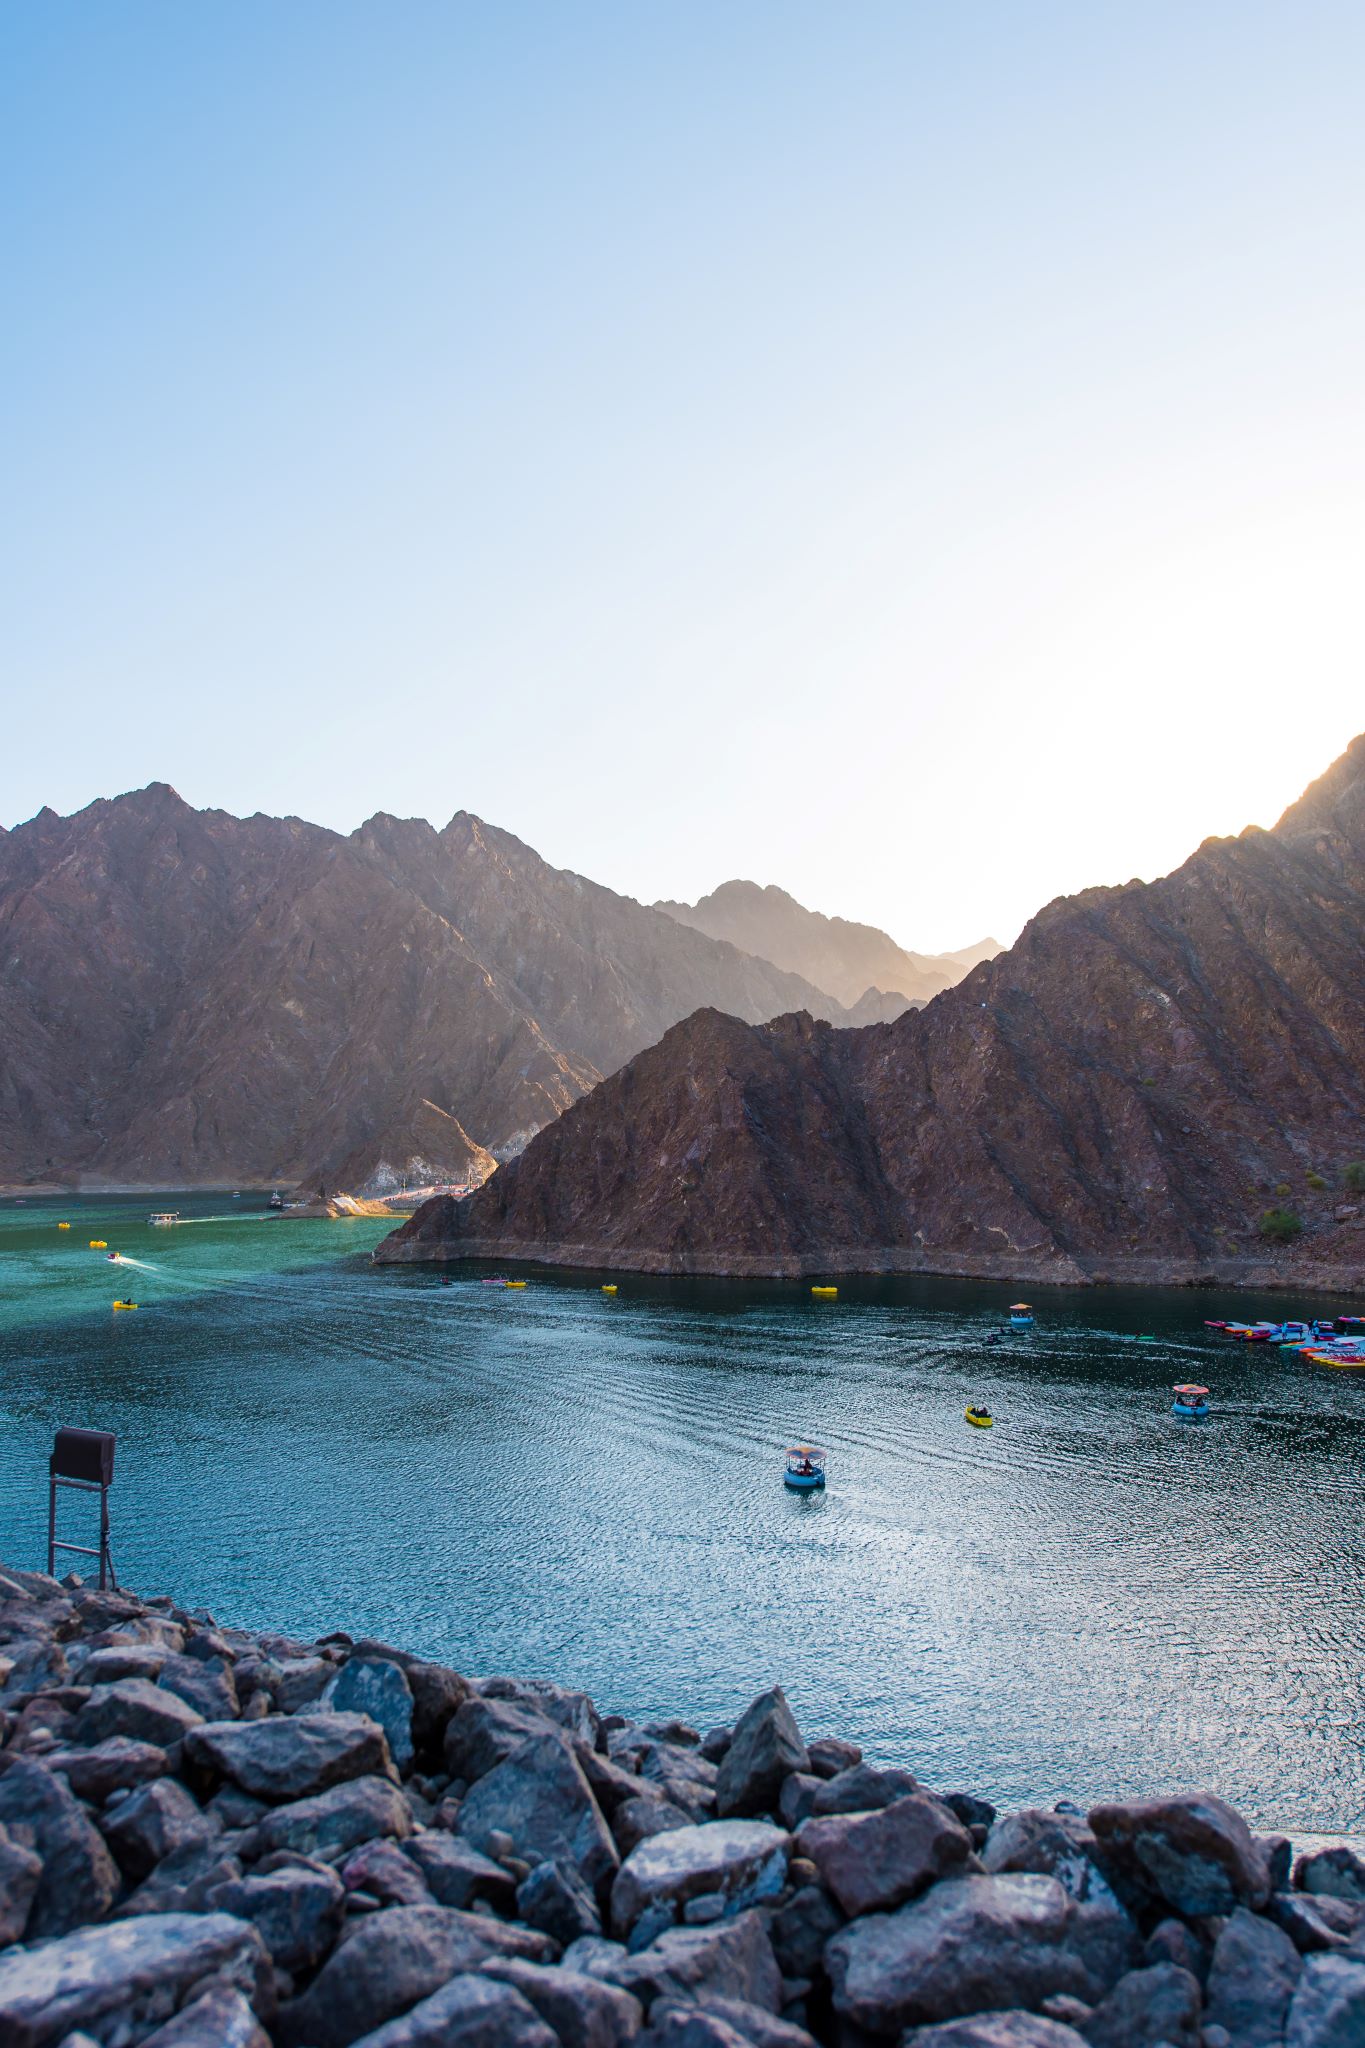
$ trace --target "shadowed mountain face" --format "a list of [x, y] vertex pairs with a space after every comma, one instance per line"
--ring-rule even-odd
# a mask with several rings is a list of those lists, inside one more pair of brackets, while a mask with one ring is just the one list
[[[854, 1013], [855, 1022], [888, 1021], [911, 1003], [921, 1004], [960, 980], [970, 967], [1001, 950], [992, 939], [950, 955], [935, 956], [907, 952], [879, 929], [809, 910], [780, 888], [734, 879], [692, 905], [664, 901], [654, 906], [678, 921], [736, 945], [812, 982]], [[892, 999], [898, 994], [906, 1000], [897, 1004]]]
[[[833, 1271], [918, 1270], [1024, 1279], [1235, 1279], [1365, 1286], [1365, 1196], [1348, 1191], [1343, 1168], [1365, 1158], [1365, 736], [1271, 830], [1208, 843], [1169, 878], [1060, 899], [1038, 914], [1016, 944], [919, 1012], [861, 1030], [839, 1030], [801, 1015], [754, 1027], [708, 1010], [689, 1018], [574, 1108], [470, 1201], [428, 1203], [376, 1255], [396, 1259], [484, 1254], [657, 1271], [814, 1274]], [[1278, 1250], [1259, 1232], [1260, 1217], [1276, 1205], [1296, 1211], [1306, 1226], [1298, 1243]]]
[[514, 837], [461, 812], [443, 829], [379, 815], [348, 837], [296, 820], [195, 811], [162, 784], [61, 818], [49, 811], [0, 838], [0, 1181], [88, 1178], [156, 1186], [320, 1179], [358, 1191], [396, 1176], [458, 1179], [508, 1153], [698, 1004], [718, 1003], [753, 1022], [797, 1006], [840, 1012], [808, 984], [544, 861]]

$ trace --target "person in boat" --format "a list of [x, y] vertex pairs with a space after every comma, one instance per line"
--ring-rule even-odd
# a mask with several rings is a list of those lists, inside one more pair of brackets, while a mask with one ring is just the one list
[[815, 1469], [809, 1458], [804, 1458], [800, 1464], [796, 1467], [797, 1476], [812, 1476]]

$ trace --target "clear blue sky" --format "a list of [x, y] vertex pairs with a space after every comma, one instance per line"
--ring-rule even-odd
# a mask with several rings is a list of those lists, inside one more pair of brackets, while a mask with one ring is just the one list
[[518, 832], [550, 857], [647, 899], [747, 874], [931, 948], [1013, 931], [1054, 893], [1169, 868], [1205, 834], [1269, 820], [1365, 723], [1361, 562], [1365, 537], [1365, 177], [1360, 110], [1365, 11], [1350, 5], [708, 5], [213, 4], [14, 0], [0, 14], [0, 204], [4, 213], [0, 649], [7, 679], [0, 822], [163, 778], [195, 803], [292, 812], [348, 829], [377, 808], [443, 819], [465, 806]]

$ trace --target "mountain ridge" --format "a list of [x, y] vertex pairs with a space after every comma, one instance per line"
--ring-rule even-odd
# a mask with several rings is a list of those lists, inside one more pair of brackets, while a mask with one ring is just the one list
[[874, 992], [888, 1001], [897, 994], [907, 1003], [921, 1004], [955, 983], [979, 961], [1001, 950], [990, 938], [952, 954], [932, 955], [909, 952], [879, 928], [808, 909], [786, 890], [734, 878], [692, 904], [663, 900], [653, 906], [676, 920], [734, 944], [821, 987], [845, 1007], [852, 1010]]
[[195, 809], [162, 782], [59, 816], [48, 807], [0, 838], [0, 1029], [8, 1054], [0, 1069], [0, 1182], [172, 1187], [282, 1181], [390, 1185], [403, 1176], [460, 1179], [490, 1156], [509, 1157], [544, 1124], [698, 1004], [716, 1000], [752, 1020], [798, 1006], [843, 1014], [819, 989], [573, 873], [553, 868], [515, 836], [462, 810], [442, 828], [378, 811], [349, 835], [293, 818]]
[[[1207, 842], [1167, 878], [1085, 891], [1043, 907], [1012, 946], [920, 1011], [854, 1031], [794, 1015], [753, 1027], [705, 1011], [685, 1020], [579, 1104], [469, 1203], [429, 1203], [377, 1250], [380, 1261], [481, 1255], [649, 1271], [817, 1275], [830, 1272], [927, 1271], [1021, 1280], [1203, 1280], [1365, 1287], [1365, 1202], [1351, 1199], [1342, 1174], [1365, 1150], [1365, 734], [1268, 830]], [[1260, 1231], [1263, 1214], [1289, 1201], [1305, 1226], [1299, 1243], [1279, 1248]]]

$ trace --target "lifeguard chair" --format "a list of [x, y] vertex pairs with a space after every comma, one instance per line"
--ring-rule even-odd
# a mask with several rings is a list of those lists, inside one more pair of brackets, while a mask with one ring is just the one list
[[[115, 1440], [113, 1433], [79, 1428], [58, 1429], [49, 1462], [50, 1483], [49, 1492], [48, 1575], [55, 1576], [56, 1552], [65, 1551], [99, 1559], [99, 1590], [118, 1589], [109, 1543], [108, 1491], [113, 1479]], [[100, 1526], [98, 1550], [59, 1540], [56, 1534], [57, 1488], [100, 1494]]]

